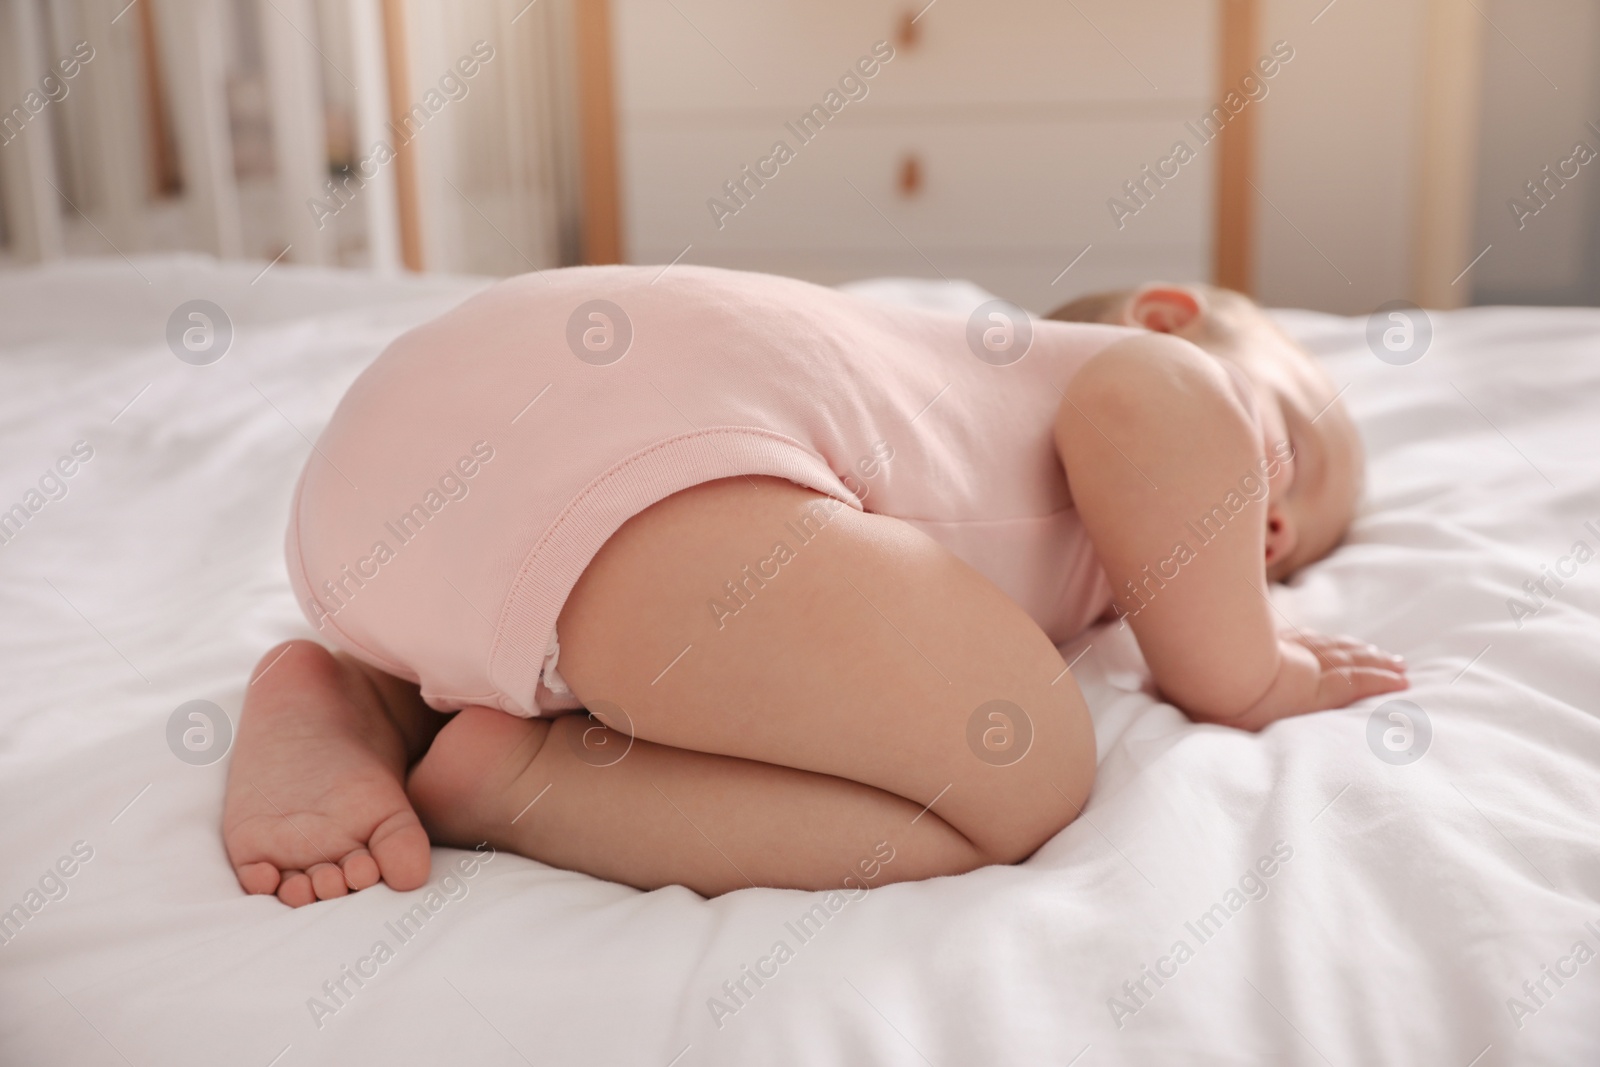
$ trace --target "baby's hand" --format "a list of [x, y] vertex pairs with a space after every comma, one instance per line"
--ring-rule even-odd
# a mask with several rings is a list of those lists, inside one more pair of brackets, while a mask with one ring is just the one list
[[1271, 722], [1294, 715], [1343, 707], [1360, 699], [1408, 688], [1404, 660], [1350, 636], [1333, 637], [1301, 631], [1278, 634], [1279, 667], [1275, 680], [1253, 707], [1232, 724], [1248, 729], [1260, 729]]

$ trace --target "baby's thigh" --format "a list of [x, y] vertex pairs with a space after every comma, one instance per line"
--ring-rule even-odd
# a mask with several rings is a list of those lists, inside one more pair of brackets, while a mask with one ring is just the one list
[[898, 519], [860, 512], [778, 478], [723, 479], [682, 491], [629, 520], [586, 568], [560, 616], [561, 673], [587, 706], [609, 724], [651, 741], [845, 777], [929, 805], [996, 861], [1024, 858], [1076, 815], [1092, 783], [1095, 753], [1092, 725], [1079, 690], [1047, 637], [1012, 600], [937, 543]]

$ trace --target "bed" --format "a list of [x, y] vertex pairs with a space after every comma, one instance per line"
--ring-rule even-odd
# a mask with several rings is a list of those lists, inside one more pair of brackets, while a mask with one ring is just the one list
[[[217, 830], [227, 760], [197, 758], [180, 705], [208, 700], [236, 722], [248, 670], [271, 643], [310, 632], [290, 597], [280, 549], [290, 485], [343, 388], [391, 337], [488, 284], [473, 277], [380, 278], [280, 265], [269, 269], [197, 258], [105, 259], [0, 276], [0, 510], [22, 502], [54, 470], [39, 508], [0, 542], [0, 659], [6, 684], [0, 711], [0, 1061], [10, 1064], [641, 1064], [1302, 1064], [1575, 1065], [1600, 1062], [1600, 562], [1600, 310], [1485, 308], [1432, 315], [1427, 355], [1402, 366], [1373, 357], [1364, 320], [1283, 311], [1279, 321], [1327, 362], [1371, 450], [1368, 503], [1346, 546], [1273, 595], [1296, 625], [1359, 634], [1409, 658], [1414, 685], [1399, 709], [1381, 700], [1279, 723], [1258, 735], [1192, 724], [1154, 696], [1130, 632], [1109, 625], [1064, 648], [1096, 717], [1101, 772], [1087, 813], [1021, 866], [883, 888], [819, 913], [820, 894], [754, 889], [707, 901], [679, 887], [646, 894], [502, 853], [483, 863], [441, 848], [430, 888], [402, 896], [382, 887], [299, 910], [238, 891]], [[199, 298], [224, 308], [234, 333], [225, 357], [201, 366], [176, 359], [165, 338], [172, 310]], [[986, 297], [971, 285], [884, 280], [857, 285], [866, 296], [969, 311]], [[425, 923], [401, 921], [433, 891]]]

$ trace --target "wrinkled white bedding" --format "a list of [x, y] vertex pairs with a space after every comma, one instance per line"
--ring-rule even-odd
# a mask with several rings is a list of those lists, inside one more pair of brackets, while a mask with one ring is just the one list
[[[795, 892], [743, 891], [709, 903], [680, 888], [642, 894], [504, 854], [442, 883], [463, 852], [437, 851], [434, 908], [419, 931], [394, 925], [416, 902], [381, 888], [297, 911], [239, 893], [218, 839], [225, 762], [191, 767], [168, 750], [167, 718], [185, 700], [211, 699], [236, 718], [250, 665], [271, 642], [309, 632], [290, 598], [280, 551], [288, 492], [314, 438], [348, 381], [392, 336], [485, 285], [480, 279], [385, 280], [277, 266], [267, 273], [195, 259], [108, 260], [0, 278], [0, 510], [20, 501], [81, 440], [94, 454], [1, 550], [0, 909], [23, 908], [0, 944], [0, 1061], [9, 1064], [753, 1064], [1440, 1064], [1449, 1067], [1600, 1063], [1600, 568], [1572, 547], [1599, 548], [1600, 434], [1600, 311], [1483, 309], [1434, 316], [1433, 349], [1414, 366], [1387, 366], [1366, 350], [1363, 321], [1287, 312], [1281, 321], [1327, 359], [1371, 450], [1369, 504], [1346, 547], [1275, 596], [1299, 625], [1358, 634], [1407, 655], [1432, 740], [1414, 763], [1386, 763], [1369, 745], [1369, 716], [1379, 702], [1279, 723], [1259, 736], [1193, 724], [1149, 695], [1131, 634], [1107, 628], [1066, 649], [1096, 714], [1102, 769], [1088, 813], [1022, 866], [876, 890], [839, 908], [804, 941], [789, 926], [822, 898]], [[179, 363], [161, 338], [169, 312], [192, 297], [221, 304], [238, 332], [228, 356], [210, 367]], [[971, 287], [883, 281], [868, 290], [967, 311], [984, 297]], [[1552, 598], [1523, 588], [1552, 570], [1569, 574]]]

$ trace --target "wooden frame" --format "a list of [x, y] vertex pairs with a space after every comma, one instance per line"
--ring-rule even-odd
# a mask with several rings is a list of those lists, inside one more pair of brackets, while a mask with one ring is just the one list
[[[406, 269], [416, 272], [425, 270], [415, 148], [396, 137], [394, 142], [396, 193], [399, 221], [400, 257]], [[405, 0], [381, 0], [388, 88], [390, 131], [401, 129], [410, 104], [409, 68], [405, 8]]]
[[582, 198], [580, 226], [581, 259], [584, 264], [603, 264], [623, 261], [611, 38], [608, 0], [574, 0]]
[[1460, 274], [1480, 249], [1472, 247], [1476, 186], [1478, 130], [1483, 69], [1483, 22], [1478, 12], [1447, 0], [1428, 0], [1425, 36], [1426, 55], [1419, 87], [1417, 169], [1413, 210], [1415, 219], [1411, 280], [1412, 298], [1422, 306], [1447, 309], [1467, 305], [1472, 297], [1471, 286]]
[[140, 3], [136, 15], [138, 28], [143, 79], [145, 128], [149, 147], [147, 155], [150, 187], [157, 196], [177, 196], [181, 191], [182, 184], [175, 140], [170, 128], [166, 88], [162, 74], [154, 10], [152, 3]]
[[[1255, 292], [1256, 203], [1252, 186], [1257, 160], [1257, 108], [1249, 107], [1233, 118], [1220, 136], [1214, 220], [1212, 277], [1215, 284], [1251, 295]], [[1218, 69], [1218, 99], [1234, 89], [1241, 77], [1251, 72], [1260, 50], [1260, 0], [1219, 0], [1221, 20], [1221, 51]]]
[[[353, 75], [358, 87], [355, 120], [355, 159], [392, 137], [387, 125], [391, 109], [383, 0], [347, 0], [353, 51]], [[394, 274], [402, 265], [402, 217], [399, 205], [398, 175], [385, 168], [366, 180], [364, 196], [369, 268], [379, 274]], [[415, 226], [415, 204], [413, 199], [409, 216]]]
[[[0, 158], [0, 170], [4, 170], [7, 217], [14, 246], [25, 259], [57, 259], [64, 253], [61, 200], [55, 167], [53, 114], [43, 113], [9, 139]], [[37, 85], [48, 68], [43, 49], [43, 29], [36, 4], [13, 0], [8, 4], [0, 4], [0, 47], [12, 51], [8, 61], [0, 69], [14, 78], [14, 85], [0, 77], [0, 90], [6, 94], [7, 106]]]

